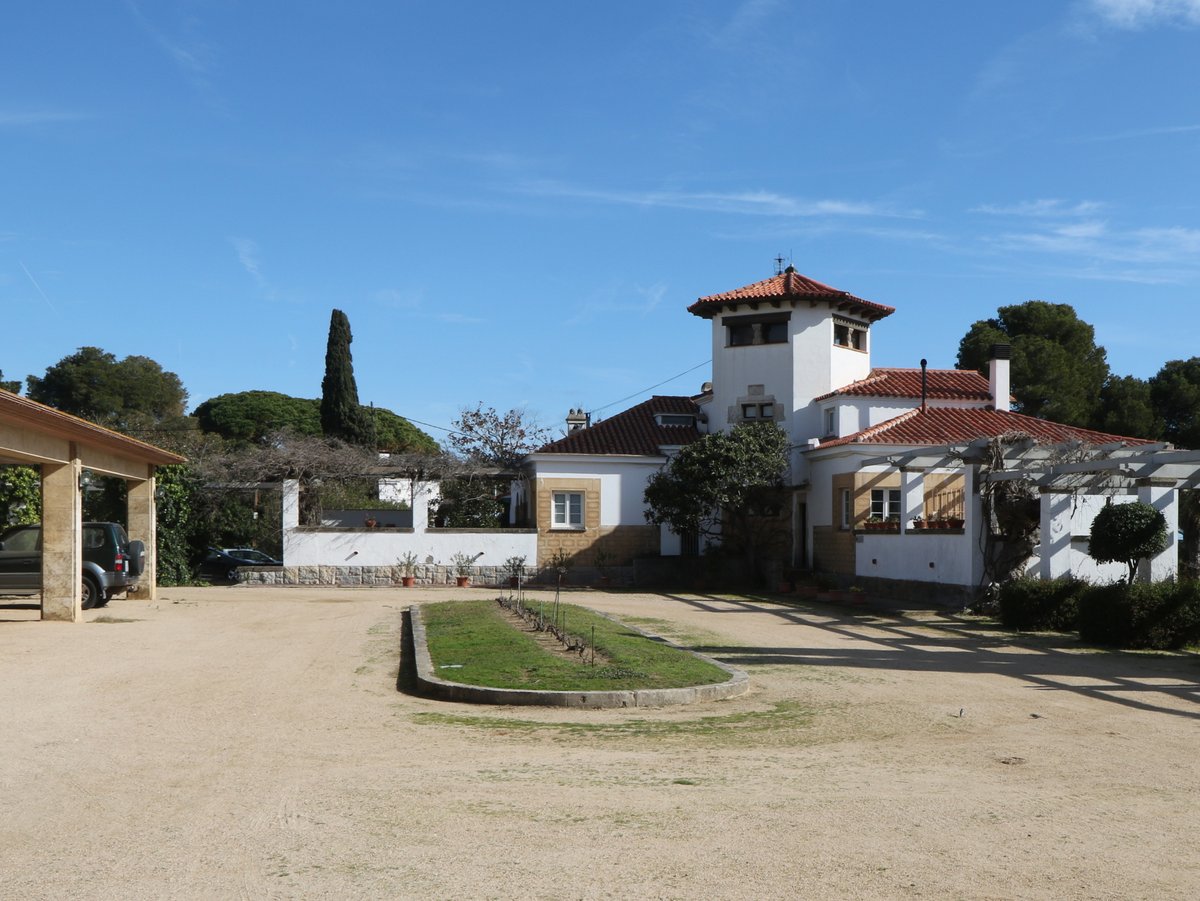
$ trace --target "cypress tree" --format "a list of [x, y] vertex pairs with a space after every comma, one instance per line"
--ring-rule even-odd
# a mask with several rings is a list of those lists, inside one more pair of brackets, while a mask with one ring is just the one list
[[320, 411], [322, 431], [327, 436], [340, 438], [349, 443], [367, 446], [372, 443], [371, 425], [359, 404], [350, 348], [352, 337], [348, 319], [342, 311], [336, 309], [332, 311], [327, 347]]

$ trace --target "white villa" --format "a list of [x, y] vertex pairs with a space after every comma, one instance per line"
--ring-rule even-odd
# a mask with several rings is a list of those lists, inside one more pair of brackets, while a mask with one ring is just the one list
[[561, 550], [587, 566], [599, 550], [612, 563], [627, 564], [637, 556], [695, 554], [697, 549], [670, 532], [645, 524], [643, 493], [647, 481], [679, 448], [707, 433], [748, 422], [774, 421], [787, 431], [792, 449], [789, 550], [781, 564], [827, 572], [860, 583], [877, 578], [925, 592], [934, 585], [963, 595], [987, 584], [993, 522], [982, 499], [998, 483], [1017, 480], [1031, 487], [1039, 512], [1040, 538], [1028, 567], [1045, 578], [1071, 573], [1103, 580], [1115, 579], [1125, 571], [1120, 565], [1098, 566], [1085, 554], [1091, 519], [1103, 503], [1139, 499], [1151, 503], [1167, 517], [1172, 545], [1140, 571], [1146, 579], [1172, 578], [1176, 568], [1177, 488], [1194, 483], [1195, 453], [1023, 416], [1010, 410], [1008, 347], [994, 347], [989, 379], [969, 370], [872, 368], [872, 325], [895, 311], [808, 278], [789, 267], [773, 277], [732, 291], [700, 298], [687, 310], [711, 322], [713, 372], [702, 393], [691, 397], [656, 397], [590, 427], [573, 411], [567, 435], [530, 455], [518, 506], [523, 524], [536, 528], [538, 563]]

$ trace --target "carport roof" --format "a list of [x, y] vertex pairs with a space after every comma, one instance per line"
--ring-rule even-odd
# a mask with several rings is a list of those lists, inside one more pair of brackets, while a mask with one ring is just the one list
[[167, 465], [185, 462], [185, 458], [156, 446], [105, 428], [83, 419], [13, 393], [0, 390], [0, 419], [17, 426], [111, 452], [124, 457], [155, 465]]

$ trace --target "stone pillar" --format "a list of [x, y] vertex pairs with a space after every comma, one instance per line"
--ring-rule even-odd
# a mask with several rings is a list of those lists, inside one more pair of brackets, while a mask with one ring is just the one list
[[77, 622], [81, 619], [82, 541], [82, 507], [80, 487], [81, 464], [72, 447], [72, 461], [64, 464], [42, 464], [42, 596], [41, 619]]
[[900, 522], [901, 532], [906, 534], [910, 529], [910, 523], [913, 518], [924, 513], [924, 470], [907, 468], [902, 467], [900, 471], [901, 475], [901, 513]]
[[152, 600], [156, 599], [157, 575], [157, 530], [155, 494], [156, 482], [151, 468], [147, 480], [128, 480], [127, 509], [128, 534], [131, 540], [141, 540], [145, 546], [145, 567], [140, 576], [137, 588], [126, 593], [129, 599]]
[[1040, 500], [1040, 552], [1041, 556], [1039, 574], [1042, 579], [1058, 578], [1070, 574], [1071, 518], [1073, 496], [1070, 492], [1041, 489]]
[[1153, 558], [1143, 559], [1139, 563], [1137, 579], [1141, 582], [1173, 581], [1177, 575], [1178, 553], [1178, 495], [1174, 481], [1155, 482], [1152, 478], [1138, 481], [1137, 491], [1138, 501], [1150, 505], [1165, 516], [1168, 541], [1166, 549]]

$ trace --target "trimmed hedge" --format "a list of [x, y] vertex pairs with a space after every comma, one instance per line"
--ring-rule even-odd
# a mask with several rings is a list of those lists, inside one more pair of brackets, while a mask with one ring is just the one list
[[1200, 642], [1200, 582], [1136, 583], [1131, 586], [1121, 582], [1115, 584], [1088, 588], [1079, 600], [1078, 626], [1081, 637], [1090, 642], [1117, 647], [1143, 649], [1176, 649]]
[[1022, 631], [1073, 631], [1076, 627], [1079, 597], [1088, 589], [1088, 584], [1083, 581], [1068, 577], [1052, 580], [1029, 578], [1016, 579], [1002, 585], [999, 592], [1000, 619], [1006, 626]]
[[1121, 648], [1165, 650], [1200, 644], [1200, 582], [1135, 583], [1131, 586], [1124, 582], [1095, 586], [1084, 581], [1067, 577], [1053, 580], [1030, 578], [1017, 579], [1000, 586], [998, 598], [1000, 620], [1005, 626], [1022, 631], [1077, 631], [1086, 642]]

